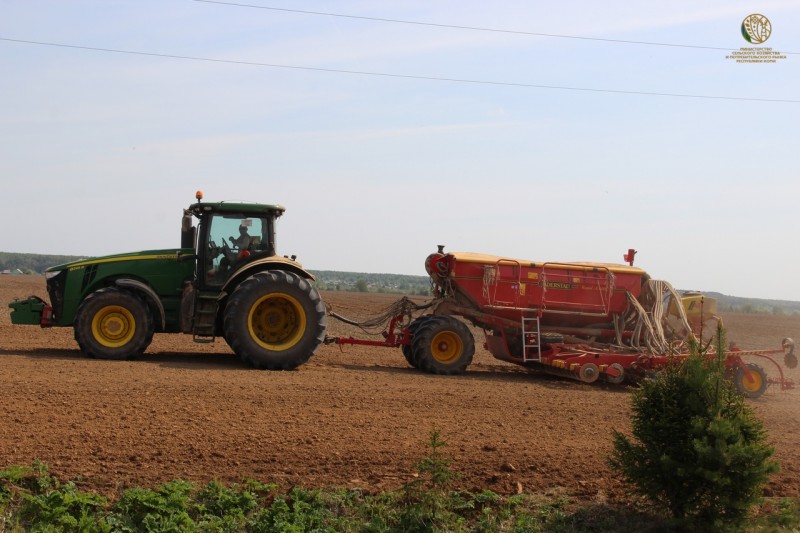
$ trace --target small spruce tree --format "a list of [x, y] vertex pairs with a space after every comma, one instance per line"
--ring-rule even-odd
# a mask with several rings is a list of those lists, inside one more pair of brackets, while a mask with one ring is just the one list
[[454, 483], [461, 475], [450, 468], [452, 460], [442, 449], [449, 445], [441, 436], [440, 431], [434, 428], [430, 433], [428, 445], [431, 451], [417, 463], [416, 467], [419, 473], [419, 477], [405, 486], [403, 510], [399, 517], [399, 526], [401, 531], [412, 533], [419, 532], [446, 531], [459, 530], [462, 528], [453, 526], [463, 523], [463, 519], [454, 511], [463, 504], [458, 493], [451, 490]]
[[743, 523], [753, 505], [760, 500], [763, 486], [771, 473], [778, 470], [778, 464], [770, 459], [774, 451], [766, 442], [766, 433], [761, 423], [727, 377], [723, 356], [725, 343], [724, 332], [719, 326], [714, 344], [716, 355], [711, 356], [708, 347], [693, 343], [688, 358], [681, 362], [674, 362], [653, 378], [645, 380], [633, 394], [632, 440], [616, 430], [613, 435], [614, 450], [608, 462], [640, 493], [656, 504], [665, 506], [679, 522], [704, 529], [718, 530]]

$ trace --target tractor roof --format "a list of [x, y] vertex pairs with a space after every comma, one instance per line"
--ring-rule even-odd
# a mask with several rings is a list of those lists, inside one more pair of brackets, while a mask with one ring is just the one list
[[267, 204], [236, 202], [221, 201], [219, 202], [200, 202], [190, 205], [188, 211], [195, 215], [199, 215], [202, 213], [235, 213], [258, 214], [266, 214], [278, 217], [282, 215], [286, 208], [277, 204]]

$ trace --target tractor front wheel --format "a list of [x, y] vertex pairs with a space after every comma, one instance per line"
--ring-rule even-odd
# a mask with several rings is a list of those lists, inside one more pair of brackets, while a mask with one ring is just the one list
[[290, 370], [306, 362], [324, 340], [327, 317], [324, 305], [318, 293], [309, 281], [293, 273], [284, 271], [265, 271], [251, 276], [236, 287], [227, 303], [223, 320], [224, 337], [234, 351], [241, 359], [257, 368], [272, 370]]
[[761, 367], [753, 363], [749, 363], [746, 370], [743, 368], [737, 368], [734, 379], [734, 383], [738, 391], [745, 396], [749, 398], [758, 398], [765, 392], [768, 384], [766, 373]]
[[74, 324], [74, 336], [82, 351], [90, 357], [113, 360], [125, 360], [143, 353], [152, 340], [154, 329], [153, 316], [145, 302], [131, 292], [111, 287], [99, 290], [87, 296], [78, 308]]
[[412, 343], [412, 358], [418, 368], [430, 373], [450, 375], [463, 373], [471, 362], [475, 351], [474, 339], [471, 333], [464, 323], [450, 316], [432, 316], [416, 329]]

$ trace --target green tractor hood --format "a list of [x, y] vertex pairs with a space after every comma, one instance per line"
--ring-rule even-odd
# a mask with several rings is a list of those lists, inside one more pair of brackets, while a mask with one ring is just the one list
[[89, 266], [109, 263], [128, 262], [132, 261], [173, 260], [189, 259], [194, 257], [194, 250], [190, 248], [182, 249], [169, 248], [171, 249], [150, 250], [109, 255], [79, 260], [54, 266], [47, 269], [45, 274], [52, 273], [61, 271], [66, 269], [73, 270]]

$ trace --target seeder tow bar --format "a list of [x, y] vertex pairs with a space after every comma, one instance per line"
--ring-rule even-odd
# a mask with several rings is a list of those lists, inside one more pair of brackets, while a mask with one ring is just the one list
[[[352, 337], [341, 337], [325, 336], [324, 344], [336, 344], [340, 346], [347, 344], [389, 347], [393, 348], [410, 345], [412, 338], [408, 328], [415, 312], [426, 310], [432, 306], [433, 302], [421, 305], [412, 301], [407, 297], [403, 297], [387, 307], [376, 316], [364, 321], [358, 321], [344, 317], [328, 309], [329, 316], [344, 323], [357, 327], [368, 334], [379, 334], [383, 337], [382, 341], [376, 340], [360, 339]], [[387, 327], [378, 333], [369, 331], [385, 326]]]
[[[704, 324], [711, 318], [720, 329], [714, 300], [695, 293], [681, 296], [666, 282], [651, 280], [643, 270], [632, 266], [634, 252], [626, 254], [627, 265], [596, 263], [541, 263], [468, 253], [445, 253], [440, 245], [438, 252], [430, 255], [425, 264], [432, 281], [434, 299], [423, 305], [404, 297], [386, 308], [377, 316], [360, 323], [329, 311], [329, 316], [383, 338], [376, 340], [347, 337], [326, 337], [325, 344], [400, 347], [410, 366], [434, 374], [460, 374], [471, 364], [475, 346], [472, 332], [457, 316], [484, 331], [485, 347], [495, 358], [533, 369], [590, 383], [600, 380], [614, 384], [635, 380], [669, 364], [687, 358], [689, 347], [701, 335]], [[739, 391], [751, 398], [761, 396], [769, 385], [780, 385], [782, 391], [795, 387], [773, 356], [783, 354], [786, 367], [797, 367], [794, 340], [785, 338], [779, 350], [726, 350], [721, 357]], [[762, 366], [744, 361], [744, 356], [765, 359], [777, 369], [779, 378], [768, 378]], [[708, 357], [716, 356], [706, 347]]]

